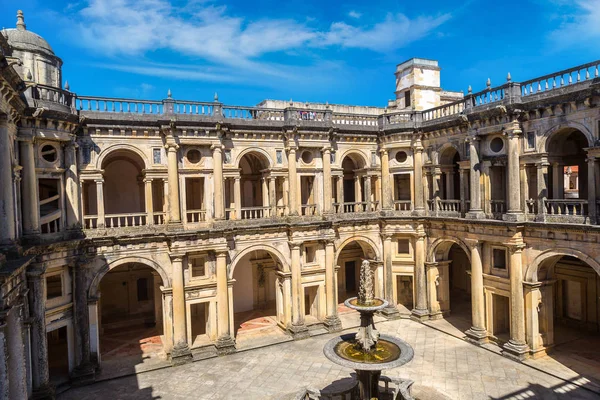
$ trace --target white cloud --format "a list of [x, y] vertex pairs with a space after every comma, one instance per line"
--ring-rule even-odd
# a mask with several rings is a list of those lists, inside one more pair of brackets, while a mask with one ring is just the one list
[[554, 45], [565, 46], [580, 43], [594, 39], [600, 39], [600, 0], [552, 0], [556, 12], [556, 6], [559, 7], [558, 13], [561, 15], [559, 24], [557, 29], [553, 30], [549, 36]]
[[[269, 19], [249, 20], [234, 15], [224, 6], [217, 6], [209, 0], [191, 0], [182, 6], [176, 6], [167, 0], [87, 0], [84, 5], [70, 11], [63, 26], [75, 44], [84, 46], [113, 58], [123, 60], [134, 57], [138, 60], [145, 55], [152, 59], [152, 52], [166, 49], [180, 55], [199, 58], [202, 63], [218, 67], [227, 67], [225, 72], [204, 69], [174, 68], [141, 63], [123, 62], [118, 65], [105, 64], [107, 68], [126, 70], [137, 74], [223, 82], [236, 80], [240, 74], [254, 73], [263, 76], [291, 78], [290, 72], [297, 69], [262, 61], [261, 57], [268, 53], [285, 52], [289, 55], [296, 51], [315, 51], [326, 47], [357, 48], [380, 52], [389, 52], [405, 46], [426, 36], [450, 18], [449, 13], [435, 17], [425, 16], [412, 19], [403, 14], [389, 14], [381, 21], [371, 25], [357, 23], [333, 22], [325, 31], [312, 27], [318, 22], [306, 20], [302, 22], [292, 19]], [[358, 20], [359, 13], [352, 11], [348, 14]]]
[[357, 19], [361, 18], [362, 14], [354, 10], [351, 10], [348, 14], [348, 16], [352, 18]]

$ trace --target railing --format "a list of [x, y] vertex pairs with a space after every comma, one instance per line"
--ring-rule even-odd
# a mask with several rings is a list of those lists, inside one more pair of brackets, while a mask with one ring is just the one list
[[146, 225], [147, 215], [146, 213], [129, 213], [127, 214], [111, 214], [105, 216], [105, 224], [106, 228], [136, 227]]
[[284, 121], [284, 111], [281, 109], [271, 109], [255, 107], [222, 106], [222, 113], [223, 117], [230, 119], [264, 120], [277, 121]]
[[411, 200], [398, 200], [394, 201], [394, 210], [397, 211], [412, 211], [413, 209], [413, 205]]
[[154, 212], [152, 217], [153, 217], [154, 224], [158, 225], [162, 225], [165, 224], [166, 220], [166, 213], [162, 212]]
[[320, 110], [297, 110], [294, 111], [296, 119], [301, 120], [306, 120], [310, 121], [323, 122], [327, 121], [326, 113], [328, 112]]
[[438, 209], [439, 211], [450, 212], [460, 212], [461, 210], [461, 200], [453, 200], [455, 199], [448, 200], [444, 199], [440, 199], [437, 203], [438, 205]]
[[430, 212], [435, 212], [437, 208], [436, 204], [436, 200], [434, 199], [430, 199], [426, 201], [428, 202], [427, 203], [428, 209]]
[[458, 114], [465, 109], [465, 101], [466, 100], [462, 99], [451, 103], [423, 111], [423, 121], [428, 121], [440, 118], [447, 116]]
[[38, 84], [31, 87], [32, 98], [36, 100], [48, 101], [60, 104], [73, 109], [74, 104], [75, 96], [74, 94], [68, 91], [53, 87], [45, 85]]
[[185, 101], [173, 101], [173, 112], [176, 114], [182, 114], [199, 115], [212, 116], [214, 113], [214, 103], [201, 102]]
[[98, 216], [96, 215], [85, 215], [87, 216], [83, 216], [83, 228], [86, 229], [94, 229], [98, 228]]
[[506, 94], [505, 90], [507, 85], [503, 85], [495, 88], [489, 88], [485, 90], [471, 95], [472, 106], [475, 107], [489, 104], [500, 101], [504, 99]]
[[502, 214], [506, 212], [506, 204], [504, 200], [490, 200], [490, 204], [491, 212], [494, 214]]
[[521, 83], [521, 95], [526, 96], [549, 91], [576, 83], [593, 79], [599, 77], [599, 71], [600, 61], [594, 61], [594, 62], [586, 64], [540, 77], [530, 80]]
[[159, 101], [154, 101], [112, 98], [95, 97], [85, 96], [78, 96], [76, 102], [76, 108], [81, 111], [109, 112], [116, 113], [158, 114], [163, 114], [164, 112], [163, 102]]
[[261, 206], [259, 207], [249, 207], [241, 208], [242, 219], [257, 219], [264, 218], [269, 216], [270, 207], [266, 206], [266, 207]]
[[405, 112], [399, 112], [387, 114], [383, 114], [384, 123], [387, 125], [392, 125], [396, 124], [409, 122], [413, 121], [413, 113], [411, 112], [407, 112], [403, 111]]
[[574, 199], [546, 199], [544, 202], [545, 207], [548, 215], [581, 216], [586, 216], [586, 211], [585, 209], [588, 203], [588, 200]]
[[[370, 210], [371, 212], [375, 212], [380, 210], [380, 205], [379, 201], [374, 201], [370, 202]], [[367, 207], [369, 207], [369, 204], [367, 204]]]
[[189, 223], [195, 223], [204, 222], [206, 219], [206, 210], [187, 210], [186, 213], [186, 221]]
[[231, 220], [234, 218], [235, 214], [235, 209], [233, 208], [225, 208], [225, 219], [227, 220]]
[[526, 207], [526, 213], [531, 214], [536, 214], [538, 213], [537, 200], [529, 199], [525, 201]]
[[40, 225], [42, 234], [51, 233], [55, 233], [60, 231], [60, 222], [62, 215], [61, 210], [56, 210], [44, 216], [40, 217]]
[[301, 206], [301, 211], [303, 216], [312, 216], [316, 215], [317, 207], [317, 205], [315, 204], [304, 204], [302, 205]]
[[371, 126], [378, 126], [378, 116], [376, 115], [351, 114], [345, 113], [337, 113], [332, 115], [332, 120], [334, 124], [341, 125], [348, 125]]
[[278, 217], [282, 217], [286, 215], [286, 212], [287, 206], [283, 205], [279, 205], [275, 207], [275, 216]]

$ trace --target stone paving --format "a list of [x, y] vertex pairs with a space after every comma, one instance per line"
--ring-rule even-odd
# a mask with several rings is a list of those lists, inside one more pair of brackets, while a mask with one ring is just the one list
[[[325, 342], [335, 335], [327, 334], [296, 342], [289, 342], [217, 358], [209, 359], [182, 366], [163, 369], [118, 379], [98, 383], [90, 386], [71, 389], [59, 396], [59, 400], [105, 399], [289, 399], [299, 390], [305, 387], [323, 388], [335, 381], [347, 379], [353, 371], [334, 365], [323, 356], [322, 348]], [[453, 399], [599, 399], [600, 395], [584, 388], [588, 383], [587, 379], [571, 371], [573, 380], [578, 382], [580, 386], [566, 382], [544, 371], [544, 360], [537, 360], [534, 367], [514, 362], [493, 352], [467, 343], [460, 339], [422, 324], [404, 319], [377, 323], [380, 332], [400, 336], [415, 348], [415, 357], [412, 362], [401, 368], [383, 372], [387, 376], [413, 379], [420, 387], [432, 387]]]

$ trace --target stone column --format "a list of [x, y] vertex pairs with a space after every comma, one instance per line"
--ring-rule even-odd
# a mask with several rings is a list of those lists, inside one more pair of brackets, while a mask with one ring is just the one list
[[179, 185], [178, 162], [177, 157], [177, 150], [179, 146], [175, 144], [167, 144], [168, 154], [168, 176], [169, 198], [169, 205], [168, 209], [169, 215], [169, 224], [180, 224], [181, 222], [180, 202]]
[[302, 285], [300, 251], [300, 243], [290, 242], [291, 255], [292, 289], [292, 325], [288, 328], [294, 339], [301, 339], [309, 337], [309, 333], [304, 321], [304, 316], [302, 312], [302, 302], [304, 298], [304, 294]]
[[48, 350], [45, 320], [45, 286], [46, 282], [42, 271], [33, 271], [28, 273], [29, 283], [29, 303], [31, 307], [32, 324], [31, 328], [32, 348], [32, 370], [33, 398], [40, 399], [54, 399], [54, 388], [50, 385], [48, 363]]
[[335, 273], [334, 243], [328, 239], [325, 243], [325, 281], [327, 313], [325, 324], [329, 332], [333, 332], [340, 331], [342, 328], [341, 322], [337, 313], [336, 293], [337, 289], [336, 284]]
[[390, 179], [389, 160], [389, 153], [387, 149], [382, 148], [380, 151], [381, 157], [381, 175], [382, 179], [381, 186], [381, 194], [382, 210], [392, 210], [393, 203], [392, 198], [392, 184]]
[[332, 187], [331, 164], [331, 147], [324, 147], [322, 150], [323, 172], [323, 213], [327, 214], [331, 213], [332, 207]]
[[343, 175], [337, 177], [337, 193], [338, 199], [337, 197], [338, 207], [339, 207], [337, 211], [339, 213], [343, 213], [344, 211], [343, 202], [344, 204], [344, 182]]
[[0, 116], [0, 225], [3, 229], [0, 229], [0, 244], [5, 243], [9, 243], [15, 240], [17, 235], [16, 230], [15, 216], [17, 213], [15, 209], [15, 202], [13, 188], [13, 172], [11, 148], [10, 137], [7, 124], [8, 124], [6, 117]]
[[537, 182], [538, 204], [538, 216], [535, 220], [541, 221], [545, 221], [546, 208], [545, 204], [548, 196], [547, 182], [548, 176], [548, 168], [549, 164], [546, 159], [542, 159], [542, 161], [536, 164], [537, 170]]
[[146, 220], [147, 225], [153, 225], [154, 223], [153, 197], [152, 184], [153, 180], [149, 178], [144, 178], [145, 188], [145, 204], [147, 216], [147, 222]]
[[471, 292], [472, 314], [472, 327], [465, 332], [468, 340], [473, 343], [480, 344], [487, 342], [487, 332], [485, 322], [485, 309], [484, 294], [483, 271], [482, 258], [481, 256], [482, 246], [480, 242], [476, 240], [468, 240], [467, 242], [471, 251]]
[[434, 215], [438, 215], [440, 200], [440, 182], [441, 172], [438, 166], [437, 167], [432, 168], [432, 184], [433, 198], [434, 204], [433, 209]]
[[276, 179], [278, 179], [274, 176], [270, 176], [268, 179], [269, 193], [269, 203], [272, 217], [277, 217], [277, 210], [276, 189]]
[[289, 190], [288, 194], [289, 198], [289, 215], [293, 215], [295, 216], [299, 215], [298, 204], [297, 198], [298, 198], [297, 177], [296, 166], [296, 149], [291, 146], [288, 150], [288, 184]]
[[213, 151], [212, 155], [213, 159], [214, 194], [214, 216], [215, 220], [222, 220], [224, 217], [224, 196], [223, 173], [222, 148], [222, 145], [219, 143], [210, 147]]
[[459, 178], [460, 194], [459, 192], [460, 200], [460, 205], [461, 209], [459, 210], [463, 213], [466, 213], [466, 192], [465, 188], [466, 182], [466, 176], [465, 178], [466, 173], [465, 169], [460, 168], [462, 169], [459, 169]]
[[414, 184], [414, 192], [415, 200], [414, 209], [416, 214], [423, 214], [425, 210], [424, 201], [424, 187], [426, 183], [423, 179], [423, 170], [422, 159], [423, 147], [419, 144], [413, 148], [413, 154]]
[[522, 251], [525, 245], [521, 243], [517, 244], [509, 244], [508, 247], [510, 254], [509, 274], [510, 276], [510, 305], [511, 309], [510, 316], [510, 340], [503, 347], [503, 354], [510, 358], [521, 360], [527, 357], [529, 351], [529, 347], [526, 343], [525, 328], [525, 312], [523, 283], [522, 264]]
[[412, 311], [411, 315], [411, 319], [422, 321], [428, 319], [427, 297], [427, 293], [425, 269], [425, 234], [421, 225], [417, 234], [415, 246], [415, 268], [414, 272], [416, 289], [416, 300], [415, 307]]
[[480, 219], [485, 218], [481, 203], [481, 187], [480, 183], [481, 169], [481, 164], [479, 158], [479, 138], [473, 135], [468, 138], [469, 143], [470, 165], [470, 209], [467, 218]]
[[364, 185], [365, 191], [364, 189], [365, 195], [365, 200], [364, 200], [366, 204], [365, 209], [365, 211], [369, 212], [372, 211], [371, 208], [371, 176], [366, 174], [365, 179]]
[[[33, 144], [33, 140], [23, 140], [19, 142], [20, 148], [21, 163], [23, 167], [22, 174], [22, 188], [23, 230], [25, 235], [35, 235], [40, 233], [40, 224], [39, 203], [38, 184], [36, 174]], [[7, 189], [12, 192], [12, 180]], [[13, 169], [9, 168], [9, 174]]]
[[[268, 184], [267, 179], [264, 175], [261, 179], [262, 202], [262, 207], [269, 207], [269, 201]], [[269, 217], [268, 210], [263, 210], [263, 217]]]
[[454, 172], [452, 168], [450, 168], [445, 171], [445, 173], [446, 199], [449, 200], [454, 199]]
[[[8, 313], [7, 320], [7, 326], [5, 332], [6, 346], [10, 351], [10, 357], [8, 357], [8, 367], [10, 371], [10, 375], [9, 390], [11, 398], [18, 399], [27, 399], [27, 378], [26, 363], [25, 348], [23, 340], [23, 332], [22, 328], [23, 322], [23, 304], [18, 304], [13, 306]], [[0, 348], [1, 348], [3, 339], [0, 336]], [[2, 390], [0, 390], [0, 398], [2, 398]], [[0, 326], [0, 331], [3, 329]], [[1, 383], [3, 378], [0, 378]], [[0, 371], [2, 367], [0, 364]], [[0, 353], [3, 351], [0, 349]]]
[[10, 400], [9, 386], [10, 387], [9, 371], [9, 367], [8, 362], [9, 358], [7, 342], [7, 325], [4, 320], [0, 319], [0, 400]]
[[97, 228], [105, 228], [105, 216], [104, 203], [103, 186], [104, 180], [102, 178], [94, 180], [96, 184], [97, 206]]
[[553, 199], [564, 199], [564, 166], [556, 162], [552, 163], [553, 172], [552, 176], [553, 190]]
[[519, 138], [522, 132], [519, 128], [511, 130], [508, 134], [508, 200], [507, 215], [505, 215], [505, 219], [511, 221], [516, 221], [523, 220], [523, 211], [521, 208], [521, 196], [520, 173], [519, 148]]
[[67, 209], [66, 212], [66, 224], [68, 229], [81, 229], [81, 213], [79, 189], [79, 183], [77, 157], [77, 147], [76, 143], [72, 142], [65, 147], [65, 163], [66, 169], [65, 178], [65, 189]]
[[169, 219], [169, 204], [170, 200], [169, 195], [169, 184], [168, 179], [163, 179], [163, 205], [164, 219], [163, 223], [168, 223]]
[[591, 156], [587, 158], [588, 168], [587, 185], [588, 183], [588, 215], [591, 223], [595, 225], [597, 218], [597, 207], [596, 203], [597, 199], [596, 194], [596, 161], [595, 157]]
[[[355, 174], [354, 178], [355, 194], [355, 204], [361, 203], [363, 201], [362, 196], [361, 181], [361, 177]], [[355, 208], [355, 212], [360, 210], [356, 209]], [[359, 204], [356, 207], [360, 208]]]
[[172, 282], [173, 310], [173, 347], [171, 351], [171, 360], [174, 365], [182, 364], [191, 361], [192, 357], [187, 341], [186, 320], [186, 308], [185, 291], [183, 269], [183, 257], [175, 254], [172, 258], [172, 273], [173, 271]]
[[382, 236], [383, 243], [384, 281], [384, 299], [388, 302], [388, 306], [382, 310], [384, 316], [389, 319], [399, 318], [399, 312], [394, 301], [393, 284], [393, 265], [392, 260], [393, 256], [392, 249], [392, 234], [383, 233]]
[[217, 304], [218, 308], [217, 313], [218, 318], [217, 323], [217, 329], [218, 337], [216, 345], [219, 354], [226, 354], [235, 352], [235, 342], [231, 333], [229, 313], [230, 311], [228, 289], [228, 279], [227, 256], [227, 251], [218, 251], [216, 255], [216, 268], [217, 290]]
[[242, 215], [241, 206], [242, 205], [241, 198], [241, 177], [237, 175], [234, 179], [234, 197], [235, 215], [235, 219], [242, 219]]

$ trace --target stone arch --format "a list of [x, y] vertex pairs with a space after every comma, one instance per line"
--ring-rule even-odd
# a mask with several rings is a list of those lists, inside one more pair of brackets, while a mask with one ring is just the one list
[[530, 263], [525, 273], [525, 281], [534, 283], [539, 281], [538, 278], [538, 273], [540, 268], [545, 262], [554, 258], [556, 262], [557, 260], [564, 256], [572, 256], [587, 264], [591, 267], [600, 275], [600, 264], [597, 260], [578, 250], [567, 248], [559, 248], [553, 249], [546, 250], [536, 256], [532, 263]]
[[463, 160], [463, 156], [460, 149], [453, 143], [445, 143], [437, 150], [437, 155], [439, 159], [437, 162], [439, 164], [449, 165], [453, 164], [454, 155], [451, 157], [448, 156], [450, 150], [454, 150], [456, 154], [458, 154], [460, 160]]
[[103, 164], [107, 157], [119, 150], [124, 151], [128, 151], [132, 152], [141, 158], [143, 165], [140, 165], [141, 169], [147, 169], [149, 165], [148, 159], [144, 152], [138, 148], [132, 145], [126, 144], [115, 144], [103, 150], [98, 157], [96, 163], [96, 169], [102, 169]]
[[356, 169], [360, 169], [368, 167], [368, 162], [367, 158], [363, 152], [354, 149], [350, 149], [341, 154], [339, 158], [339, 165], [341, 166], [345, 158], [348, 157], [352, 160], [356, 167]]
[[156, 262], [147, 258], [135, 256], [129, 256], [112, 261], [105, 264], [96, 272], [88, 288], [88, 293], [90, 298], [94, 298], [98, 297], [98, 291], [101, 280], [108, 272], [122, 265], [133, 263], [142, 264], [152, 268], [159, 274], [162, 280], [163, 286], [167, 287], [171, 287], [169, 276], [164, 268]]
[[543, 153], [548, 151], [548, 144], [550, 143], [549, 139], [556, 133], [566, 130], [576, 130], [580, 132], [584, 135], [588, 142], [588, 147], [593, 147], [595, 142], [594, 137], [591, 131], [584, 125], [578, 122], [572, 121], [568, 121], [566, 122], [552, 127], [545, 132], [541, 138], [537, 147], [537, 151]]
[[261, 148], [257, 147], [252, 147], [244, 149], [240, 152], [236, 158], [234, 165], [239, 166], [241, 161], [245, 155], [256, 153], [261, 160], [267, 164], [265, 166], [267, 170], [273, 166], [273, 162], [271, 157], [267, 151]]
[[438, 247], [442, 246], [447, 245], [447, 249], [444, 249], [445, 257], [446, 259], [449, 251], [453, 244], [455, 244], [462, 248], [470, 261], [471, 257], [471, 253], [469, 248], [464, 241], [457, 237], [451, 236], [444, 236], [435, 240], [429, 247], [428, 253], [426, 259], [429, 263], [430, 262], [440, 261], [435, 259], [435, 255], [438, 249]]
[[365, 245], [368, 245], [371, 250], [375, 253], [377, 260], [384, 261], [381, 253], [380, 244], [375, 242], [373, 239], [365, 235], [359, 235], [357, 236], [353, 236], [346, 239], [336, 246], [335, 260], [336, 264], [340, 254], [346, 245], [355, 241], [360, 245], [366, 255], [368, 249], [365, 249]]
[[234, 271], [239, 261], [246, 255], [254, 251], [259, 251], [261, 250], [269, 253], [278, 260], [274, 260], [280, 262], [284, 271], [290, 271], [290, 266], [287, 261], [287, 260], [280, 250], [271, 245], [255, 244], [257, 245], [252, 245], [238, 253], [232, 258], [230, 262], [229, 274], [229, 279], [233, 279]]

